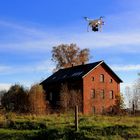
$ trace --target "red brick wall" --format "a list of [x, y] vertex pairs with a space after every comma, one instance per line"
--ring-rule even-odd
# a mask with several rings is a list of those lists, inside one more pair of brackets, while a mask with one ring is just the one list
[[[95, 108], [95, 113], [97, 114], [101, 114], [102, 112], [102, 108], [103, 106], [106, 111], [110, 106], [113, 106], [115, 102], [115, 95], [120, 93], [120, 85], [118, 81], [113, 76], [109, 71], [107, 71], [105, 67], [102, 64], [87, 74], [83, 79], [83, 113], [86, 114], [92, 114], [93, 112], [93, 105]], [[102, 84], [100, 81], [100, 75], [103, 74], [104, 76], [104, 81]], [[92, 98], [91, 90], [94, 89], [95, 89], [95, 98]], [[110, 99], [110, 93], [109, 93], [112, 89], [114, 96], [114, 98], [112, 99]], [[104, 99], [102, 99], [100, 94], [101, 90], [104, 90]], [[92, 81], [92, 77], [94, 77], [94, 81]], [[110, 83], [110, 79], [112, 79], [112, 83]]]

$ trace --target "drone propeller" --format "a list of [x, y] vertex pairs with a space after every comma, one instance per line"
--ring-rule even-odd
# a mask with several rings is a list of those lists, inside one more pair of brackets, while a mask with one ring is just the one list
[[87, 21], [90, 19], [87, 17], [82, 17]]
[[100, 19], [106, 18], [104, 16], [100, 16]]

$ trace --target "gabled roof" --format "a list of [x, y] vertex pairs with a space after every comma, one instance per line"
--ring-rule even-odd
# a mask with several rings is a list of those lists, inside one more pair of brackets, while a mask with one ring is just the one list
[[110, 66], [108, 66], [103, 62], [105, 61], [100, 61], [96, 62], [88, 64], [81, 65], [75, 66], [69, 68], [61, 69], [56, 72], [49, 77], [45, 80], [42, 82], [40, 83], [43, 84], [52, 83], [56, 82], [63, 81], [71, 79], [78, 79], [82, 78], [81, 79], [87, 74], [91, 71], [93, 70], [101, 64], [103, 64], [116, 78], [119, 82], [123, 82], [122, 81], [109, 67]]

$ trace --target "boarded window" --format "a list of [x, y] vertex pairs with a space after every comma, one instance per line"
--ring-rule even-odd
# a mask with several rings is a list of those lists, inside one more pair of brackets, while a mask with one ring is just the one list
[[100, 82], [104, 82], [104, 75], [102, 73], [100, 76]]

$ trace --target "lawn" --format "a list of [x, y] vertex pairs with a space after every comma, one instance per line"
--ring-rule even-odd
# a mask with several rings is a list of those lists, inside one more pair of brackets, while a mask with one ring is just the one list
[[75, 132], [74, 123], [74, 115], [70, 114], [56, 114], [43, 116], [27, 115], [16, 115], [12, 113], [10, 113], [5, 116], [1, 115], [0, 118], [0, 140], [128, 140], [126, 139], [135, 140], [140, 140], [140, 117], [124, 116], [87, 116], [79, 115], [79, 130]]

